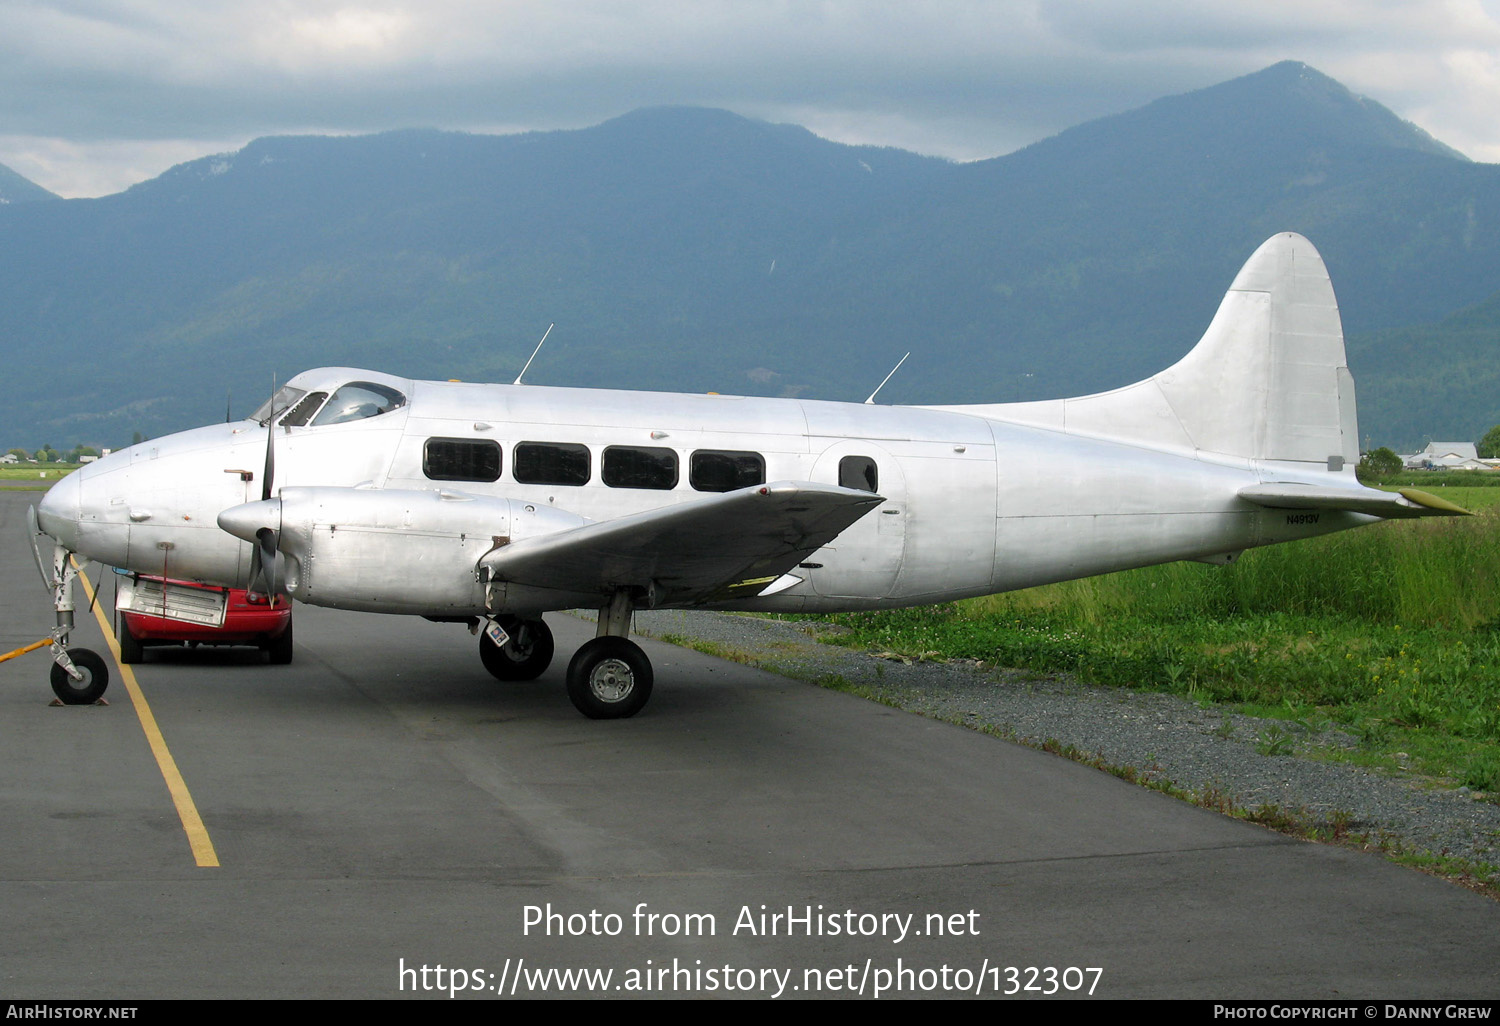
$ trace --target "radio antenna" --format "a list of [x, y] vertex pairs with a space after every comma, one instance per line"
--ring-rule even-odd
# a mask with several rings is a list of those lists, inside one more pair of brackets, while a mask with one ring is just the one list
[[555, 325], [554, 321], [548, 328], [535, 348], [515, 380], [513, 384], [518, 385], [522, 384], [522, 379], [535, 357], [542, 347], [551, 331]]
[[908, 351], [886, 376], [877, 387], [863, 403], [867, 405], [873, 404], [876, 395], [891, 378], [910, 355]]

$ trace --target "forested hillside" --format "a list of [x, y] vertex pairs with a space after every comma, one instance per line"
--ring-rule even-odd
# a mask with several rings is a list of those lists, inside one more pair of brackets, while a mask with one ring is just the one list
[[1497, 418], [1485, 352], [1500, 276], [1500, 167], [1472, 162], [1311, 68], [1289, 64], [1082, 126], [1007, 156], [964, 166], [889, 149], [850, 147], [722, 111], [681, 108], [642, 110], [589, 129], [496, 137], [419, 130], [353, 138], [265, 138], [237, 152], [189, 162], [113, 197], [0, 205], [0, 358], [46, 372], [0, 409], [0, 443], [116, 444], [222, 417], [226, 391], [239, 415], [256, 406], [272, 381], [312, 365], [345, 364], [433, 378], [511, 380], [548, 323], [558, 323], [528, 382], [862, 399], [907, 349], [914, 355], [880, 395], [883, 402], [936, 403], [1034, 398], [1110, 388], [1161, 369], [1197, 341], [1240, 263], [1273, 232], [1303, 232], [1325, 255], [1341, 303], [1361, 402], [1361, 432], [1377, 444], [1420, 445], [1426, 435], [1473, 438]]

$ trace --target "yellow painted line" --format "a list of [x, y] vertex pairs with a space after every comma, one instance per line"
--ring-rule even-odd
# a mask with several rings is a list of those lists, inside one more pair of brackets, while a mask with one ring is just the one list
[[208, 833], [185, 782], [169, 750], [159, 727], [131, 667], [121, 662], [118, 642], [110, 622], [101, 605], [94, 602], [94, 588], [81, 569], [79, 575], [131, 700], [148, 742], [168, 789], [188, 839], [197, 867], [218, 867], [220, 863]]

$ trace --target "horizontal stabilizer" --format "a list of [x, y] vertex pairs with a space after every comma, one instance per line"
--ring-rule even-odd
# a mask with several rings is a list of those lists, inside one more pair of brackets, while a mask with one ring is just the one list
[[1398, 492], [1305, 485], [1292, 483], [1268, 483], [1245, 488], [1238, 492], [1239, 497], [1261, 506], [1278, 509], [1308, 509], [1346, 511], [1388, 518], [1411, 518], [1427, 516], [1473, 515], [1469, 511], [1438, 497], [1416, 489], [1402, 489]]
[[499, 580], [566, 591], [609, 593], [620, 586], [649, 590], [657, 604], [699, 603], [760, 594], [810, 554], [833, 540], [844, 529], [885, 500], [879, 495], [826, 484], [786, 481], [754, 486], [515, 542], [490, 552], [480, 562]]

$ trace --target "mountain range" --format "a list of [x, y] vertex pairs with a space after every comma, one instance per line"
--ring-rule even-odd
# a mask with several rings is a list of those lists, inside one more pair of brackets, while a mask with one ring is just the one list
[[29, 180], [4, 165], [0, 165], [0, 206], [59, 198], [54, 194]]
[[1411, 450], [1430, 438], [1474, 438], [1500, 419], [1500, 166], [1474, 162], [1308, 66], [1289, 61], [1232, 81], [1088, 123], [1003, 157], [963, 165], [893, 149], [835, 144], [803, 130], [703, 108], [647, 108], [587, 129], [499, 136], [413, 130], [358, 137], [277, 137], [181, 165], [112, 197], [61, 201], [8, 172], [0, 176], [0, 326], [0, 361], [20, 372], [0, 413], [0, 446], [115, 445], [222, 417], [227, 391], [237, 416], [258, 405], [272, 383], [309, 366], [340, 363], [429, 378], [511, 381], [550, 322], [557, 322], [528, 382], [862, 400], [908, 349], [913, 355], [880, 394], [881, 402], [943, 403], [1044, 398], [1116, 387], [1166, 367], [1198, 339], [1239, 266], [1263, 239], [1285, 229], [1308, 235], [1328, 262], [1344, 318], [1365, 440]]

